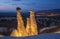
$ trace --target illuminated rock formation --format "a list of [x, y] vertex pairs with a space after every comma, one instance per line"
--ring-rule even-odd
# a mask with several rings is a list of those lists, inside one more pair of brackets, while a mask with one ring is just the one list
[[35, 18], [34, 12], [32, 11], [30, 11], [30, 18], [27, 18], [27, 23], [26, 28], [25, 30], [23, 19], [21, 15], [21, 9], [19, 8], [15, 9], [17, 10], [17, 29], [15, 29], [12, 31], [11, 36], [17, 37], [21, 37], [28, 36], [37, 35], [38, 34], [36, 21]]
[[31, 36], [31, 29], [30, 18], [27, 18], [27, 21], [26, 30], [28, 34], [28, 36]]
[[36, 19], [35, 21], [35, 16], [33, 11], [30, 11], [30, 18], [27, 18], [27, 21], [26, 30], [28, 34], [28, 36], [37, 35], [38, 35], [37, 26]]
[[24, 26], [24, 23], [21, 15], [21, 11], [20, 10], [22, 9], [18, 8], [16, 9], [17, 11], [17, 29], [13, 30], [13, 33], [12, 31], [11, 36], [18, 37], [23, 37], [28, 35]]
[[37, 24], [35, 18], [34, 11], [30, 11], [30, 17], [31, 29], [31, 35], [38, 35], [37, 26]]

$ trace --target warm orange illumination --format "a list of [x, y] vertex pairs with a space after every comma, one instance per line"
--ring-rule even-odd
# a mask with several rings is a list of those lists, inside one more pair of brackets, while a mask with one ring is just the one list
[[17, 10], [17, 29], [13, 30], [11, 34], [11, 36], [17, 37], [21, 37], [28, 36], [28, 35], [25, 29], [24, 24], [20, 11], [19, 7]]
[[34, 35], [38, 35], [37, 26], [37, 24], [35, 18], [34, 11], [30, 11], [30, 19], [31, 27], [31, 31], [32, 33], [30, 34]]
[[27, 21], [26, 30], [28, 34], [28, 36], [31, 36], [31, 29], [30, 18], [27, 18]]
[[28, 34], [28, 36], [37, 35], [38, 35], [37, 26], [36, 19], [35, 21], [35, 16], [33, 11], [30, 11], [30, 18], [27, 18], [27, 23], [26, 30]]
[[20, 11], [19, 7], [17, 10], [17, 29], [13, 30], [11, 34], [11, 36], [16, 37], [23, 37], [27, 36], [38, 35], [37, 26], [34, 13], [33, 11], [30, 11], [30, 18], [27, 18], [27, 23], [26, 28], [25, 30], [24, 24]]

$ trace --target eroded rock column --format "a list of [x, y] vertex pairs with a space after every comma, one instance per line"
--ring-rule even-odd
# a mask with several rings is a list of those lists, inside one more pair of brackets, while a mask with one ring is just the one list
[[38, 35], [37, 26], [37, 24], [35, 18], [34, 11], [30, 11], [30, 17], [31, 29], [31, 34], [34, 35]]
[[22, 37], [27, 36], [28, 35], [24, 26], [23, 17], [22, 19], [21, 13], [21, 9], [20, 8], [16, 8], [17, 14], [17, 29], [13, 30], [13, 33], [12, 31], [11, 36]]
[[30, 18], [27, 18], [27, 21], [26, 30], [28, 34], [28, 36], [31, 36], [31, 27]]

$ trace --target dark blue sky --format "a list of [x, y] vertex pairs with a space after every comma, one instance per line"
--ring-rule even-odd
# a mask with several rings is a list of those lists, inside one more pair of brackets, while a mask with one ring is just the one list
[[21, 7], [22, 9], [22, 11], [27, 11], [32, 10], [37, 11], [42, 10], [55, 9], [60, 9], [60, 0], [0, 0], [0, 11], [15, 11], [16, 7]]

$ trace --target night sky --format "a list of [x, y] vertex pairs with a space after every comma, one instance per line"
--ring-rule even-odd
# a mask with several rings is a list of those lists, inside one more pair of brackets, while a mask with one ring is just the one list
[[43, 10], [56, 9], [60, 9], [60, 0], [0, 0], [0, 11], [15, 11], [16, 9], [16, 7], [20, 7], [22, 10], [23, 11], [27, 11], [32, 10], [36, 11]]

